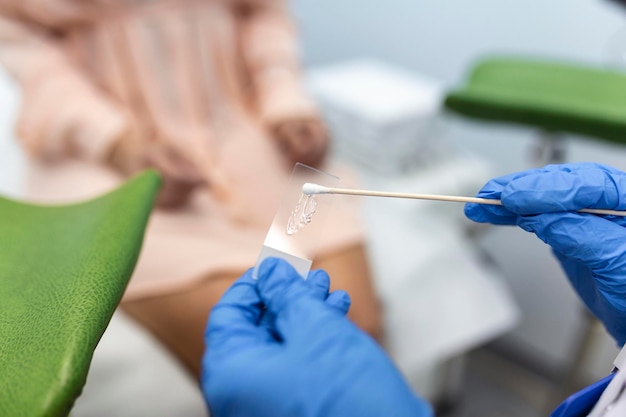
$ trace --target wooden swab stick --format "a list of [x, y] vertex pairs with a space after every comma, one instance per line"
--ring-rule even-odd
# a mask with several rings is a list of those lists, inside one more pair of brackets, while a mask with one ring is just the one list
[[[305, 183], [302, 188], [302, 192], [307, 195], [322, 194], [338, 194], [381, 197], [416, 199], [455, 202], [471, 203], [491, 205], [502, 205], [502, 201], [495, 199], [446, 195], [424, 194], [402, 193], [352, 189], [336, 188], [332, 188], [310, 183]], [[626, 211], [620, 211], [605, 209], [598, 209], [585, 208], [576, 211], [580, 212], [601, 215], [626, 216]]]

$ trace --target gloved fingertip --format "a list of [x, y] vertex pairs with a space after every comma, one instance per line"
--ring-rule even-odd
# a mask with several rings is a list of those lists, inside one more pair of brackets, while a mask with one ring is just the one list
[[315, 269], [317, 270], [312, 270], [308, 275], [307, 280], [310, 282], [314, 281], [321, 282], [326, 282], [330, 285], [330, 278], [328, 274], [325, 270], [321, 269]]
[[315, 270], [310, 272], [308, 276], [306, 281], [309, 286], [314, 290], [314, 295], [318, 296], [322, 301], [327, 297], [330, 287], [330, 278], [327, 272], [321, 269], [319, 270]]
[[464, 213], [467, 218], [476, 222], [480, 222], [482, 223], [486, 222], [486, 221], [482, 215], [482, 213], [481, 209], [478, 204], [474, 203], [466, 203], [464, 207]]
[[515, 225], [517, 215], [511, 212], [504, 207], [497, 205], [488, 205], [472, 203], [467, 203], [464, 208], [464, 212], [467, 218], [478, 223], [488, 223], [498, 225]]
[[341, 290], [337, 290], [329, 294], [326, 300], [326, 304], [331, 307], [336, 309], [345, 316], [347, 314], [350, 308], [351, 304], [351, 299], [349, 295], [346, 291]]
[[268, 257], [262, 261], [258, 269], [257, 274], [257, 278], [262, 279], [260, 278], [265, 278], [271, 275], [275, 268], [282, 262], [287, 263], [279, 258], [272, 257]]
[[269, 309], [273, 309], [275, 313], [279, 310], [283, 308], [285, 304], [298, 298], [303, 294], [307, 294], [311, 293], [310, 288], [294, 268], [287, 261], [276, 258], [268, 258], [262, 262], [259, 268], [257, 284], [257, 288], [263, 302]]

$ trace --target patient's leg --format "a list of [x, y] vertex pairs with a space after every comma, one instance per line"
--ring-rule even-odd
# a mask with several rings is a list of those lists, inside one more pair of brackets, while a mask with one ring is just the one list
[[[189, 290], [156, 297], [124, 302], [121, 307], [131, 316], [148, 329], [177, 356], [189, 371], [199, 377], [202, 357], [205, 348], [203, 336], [209, 312], [224, 292], [241, 273], [221, 273], [213, 275]], [[350, 311], [349, 316], [357, 325], [375, 337], [379, 337], [381, 332], [381, 321], [378, 301], [370, 281], [364, 250], [362, 246], [355, 246], [322, 257], [314, 263], [314, 268], [325, 268], [331, 276], [332, 289], [342, 289], [349, 292], [353, 303]]]

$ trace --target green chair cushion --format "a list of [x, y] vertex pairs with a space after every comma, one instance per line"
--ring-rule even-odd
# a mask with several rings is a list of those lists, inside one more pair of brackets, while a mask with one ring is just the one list
[[473, 69], [465, 85], [449, 93], [444, 103], [448, 109], [473, 118], [530, 125], [551, 131], [587, 135], [613, 142], [626, 143], [626, 75], [620, 72], [580, 65], [534, 59], [512, 58], [491, 58], [480, 61]]
[[62, 206], [44, 206], [27, 204], [0, 198], [0, 416], [67, 416], [84, 385], [93, 352], [123, 294], [138, 257], [145, 228], [159, 183], [158, 174], [147, 171], [109, 194], [85, 203]]

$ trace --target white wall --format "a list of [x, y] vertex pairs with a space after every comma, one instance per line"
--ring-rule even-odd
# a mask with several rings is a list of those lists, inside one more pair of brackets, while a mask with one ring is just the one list
[[[300, 24], [304, 56], [307, 63], [313, 66], [362, 56], [379, 58], [441, 80], [450, 86], [460, 81], [474, 60], [485, 54], [498, 53], [539, 55], [603, 65], [616, 59], [615, 45], [622, 40], [626, 51], [626, 10], [606, 0], [484, 0], [464, 1], [442, 0], [396, 0], [374, 1], [352, 0], [295, 0], [293, 10]], [[525, 314], [521, 327], [503, 341], [529, 357], [540, 360], [557, 368], [566, 365], [579, 329], [581, 307], [546, 246], [533, 236], [514, 228], [500, 228], [487, 235], [483, 245], [501, 267]], [[492, 163], [495, 174], [502, 174], [532, 166], [528, 154], [536, 133], [527, 129], [481, 124], [453, 118], [446, 125], [446, 137], [482, 156]], [[594, 160], [626, 168], [626, 151], [616, 146], [601, 145], [575, 138], [568, 143], [568, 160]]]
[[[343, 0], [294, 0], [294, 12], [299, 22], [305, 60], [310, 66], [361, 56], [376, 57], [415, 70], [453, 85], [461, 80], [473, 61], [482, 55], [494, 53], [520, 53], [562, 58], [600, 64], [607, 61], [609, 41], [622, 29], [626, 31], [626, 13], [607, 0], [519, 0], [515, 1], [487, 0], [460, 1], [446, 0], [397, 0], [375, 1]], [[502, 172], [522, 166], [523, 146], [510, 149], [510, 145], [530, 135], [526, 132], [509, 133], [506, 140], [493, 138], [488, 129], [471, 129], [466, 132], [460, 131], [456, 137], [468, 146], [493, 159]], [[626, 51], [626, 32], [622, 36]]]

